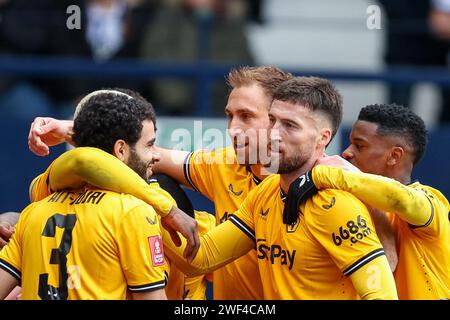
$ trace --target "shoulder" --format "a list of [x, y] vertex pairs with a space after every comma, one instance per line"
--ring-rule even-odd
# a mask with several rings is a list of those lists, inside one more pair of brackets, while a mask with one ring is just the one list
[[314, 197], [307, 202], [307, 208], [309, 213], [315, 215], [320, 215], [333, 213], [342, 214], [349, 212], [355, 213], [359, 211], [367, 211], [367, 207], [357, 198], [352, 194], [345, 191], [334, 189], [325, 189], [319, 191]]
[[439, 220], [444, 222], [444, 226], [446, 221], [450, 220], [450, 205], [448, 199], [438, 190], [432, 187], [420, 184], [418, 181], [408, 186], [422, 192], [423, 192], [430, 203], [432, 211], [431, 217], [429, 221], [436, 220], [435, 217]]
[[198, 150], [192, 152], [188, 161], [192, 164], [224, 164], [237, 165], [236, 155], [232, 147], [223, 148], [217, 149], [211, 151], [202, 149]]
[[408, 186], [410, 186], [410, 187], [423, 192], [430, 198], [434, 200], [438, 201], [444, 205], [444, 206], [449, 207], [449, 202], [447, 198], [438, 190], [430, 186], [425, 185], [418, 183], [420, 182], [416, 182]]
[[145, 213], [156, 213], [153, 207], [142, 200], [137, 198], [133, 195], [104, 190], [94, 190], [96, 191], [100, 191], [105, 193], [102, 204], [112, 209], [111, 212], [112, 214], [124, 215], [140, 212]]
[[253, 195], [254, 196], [258, 195], [267, 196], [273, 193], [273, 192], [280, 193], [280, 175], [278, 174], [272, 174], [268, 176], [262, 181], [256, 187], [252, 189], [249, 195]]
[[271, 174], [262, 180], [260, 184], [256, 187], [258, 188], [263, 189], [271, 189], [280, 188], [280, 175], [278, 174]]
[[31, 212], [35, 209], [44, 205], [45, 205], [47, 199], [44, 199], [42, 200], [30, 203], [29, 205], [24, 208], [20, 214], [20, 219], [22, 220], [27, 219], [30, 213]]

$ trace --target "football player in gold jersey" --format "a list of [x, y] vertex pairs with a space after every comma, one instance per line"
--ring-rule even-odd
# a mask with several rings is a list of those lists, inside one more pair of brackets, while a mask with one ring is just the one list
[[[395, 105], [369, 105], [362, 109], [350, 135], [350, 145], [343, 153], [343, 157], [363, 171], [370, 174], [347, 171], [337, 168], [325, 166], [318, 166], [313, 169], [312, 177], [316, 187], [338, 189], [350, 192], [370, 206], [386, 211], [392, 222], [397, 238], [398, 264], [394, 274], [400, 299], [450, 299], [450, 223], [449, 218], [450, 206], [448, 201], [440, 191], [412, 180], [412, 170], [422, 157], [425, 151], [427, 142], [426, 129], [423, 120], [409, 109]], [[337, 165], [348, 168], [343, 159], [336, 156], [321, 159], [319, 163], [327, 165]]]
[[[186, 257], [192, 259], [198, 249], [199, 242], [196, 223], [194, 219], [188, 216], [176, 207], [170, 198], [165, 197], [166, 193], [159, 188], [144, 188], [144, 190], [140, 189], [138, 197], [153, 206], [156, 211], [163, 219], [161, 220], [164, 228], [168, 230], [176, 243], [181, 243], [177, 230], [187, 239], [187, 246], [185, 252]], [[49, 146], [57, 145], [66, 141], [74, 145], [72, 138], [73, 130], [73, 121], [63, 120], [57, 120], [52, 118], [38, 117], [32, 123], [28, 139], [29, 148], [35, 153], [39, 155], [45, 155], [49, 154]], [[58, 181], [49, 181], [48, 170], [40, 176], [35, 178], [30, 186], [30, 199], [35, 198], [42, 199], [42, 196], [48, 194], [51, 182], [53, 191], [59, 189]], [[93, 162], [89, 169], [100, 174], [93, 177], [88, 183], [109, 190], [115, 189], [111, 185], [116, 183], [103, 175], [100, 167]], [[103, 90], [99, 90], [85, 96], [78, 104], [75, 113], [79, 111], [86, 101], [93, 95], [95, 95]], [[128, 90], [120, 89], [120, 92], [127, 92], [137, 99], [143, 99], [138, 93]], [[74, 183], [81, 185], [79, 180], [64, 181], [62, 187], [74, 185]], [[0, 227], [0, 239], [3, 238], [2, 234], [4, 229]], [[36, 190], [40, 190], [41, 194], [35, 194]], [[35, 189], [34, 186], [35, 182], [39, 184]], [[133, 176], [138, 176], [133, 170]], [[125, 190], [120, 192], [128, 193]], [[102, 183], [97, 183], [99, 179]]]
[[[228, 82], [232, 88], [225, 111], [228, 119], [228, 127], [234, 146], [209, 152], [203, 151], [196, 151], [192, 153], [163, 149], [159, 149], [161, 160], [154, 167], [154, 172], [163, 172], [177, 179], [180, 183], [192, 187], [214, 202], [217, 224], [226, 221], [229, 215], [238, 209], [249, 192], [259, 184], [268, 174], [258, 158], [252, 158], [252, 155], [260, 155], [260, 146], [267, 148], [266, 140], [259, 141], [258, 138], [264, 138], [266, 133], [258, 134], [259, 129], [267, 130], [269, 125], [268, 110], [272, 101], [274, 90], [283, 82], [293, 76], [273, 67], [243, 67], [231, 71], [228, 77]], [[215, 272], [214, 273], [214, 299], [263, 299], [263, 293], [257, 265], [256, 250]], [[141, 199], [146, 193], [144, 184], [137, 179], [133, 179], [133, 174], [118, 162], [114, 164], [113, 158], [106, 165], [101, 153], [91, 153], [91, 162], [102, 163], [102, 172], [113, 183], [106, 184], [104, 179], [98, 179], [96, 170], [78, 170], [77, 177], [103, 188], [133, 194]], [[46, 156], [49, 147], [44, 143], [54, 135], [58, 137], [58, 141], [70, 140], [70, 123], [61, 120], [39, 118], [31, 128], [29, 140], [30, 149], [37, 154]], [[79, 150], [79, 154], [75, 153], [71, 156], [83, 158], [83, 150]], [[185, 164], [181, 163], [176, 159], [186, 159]], [[35, 131], [40, 128], [44, 131], [40, 134]]]
[[[43, 200], [30, 204], [21, 214], [11, 241], [0, 252], [0, 299], [4, 298], [16, 284], [22, 284], [22, 299], [64, 300], [69, 299], [124, 299], [128, 297], [135, 299], [165, 299], [164, 256], [160, 226], [156, 213], [152, 207], [131, 195], [121, 194], [88, 186], [64, 190], [53, 193]], [[152, 174], [151, 167], [160, 159], [154, 148], [155, 136], [155, 114], [151, 104], [142, 102], [123, 92], [108, 90], [90, 96], [75, 120], [73, 138], [77, 145], [98, 147], [112, 154], [125, 163], [144, 179]]]
[[[110, 160], [116, 158], [97, 148], [92, 148], [81, 147], [67, 152], [55, 160], [52, 164], [30, 189], [32, 201], [38, 201], [48, 195], [48, 185], [40, 182], [45, 181], [42, 176], [47, 176], [51, 174], [54, 180], [74, 181], [70, 172], [77, 172], [71, 166], [70, 159], [81, 160], [78, 167], [82, 170], [88, 163], [83, 162], [87, 155], [91, 158], [95, 158], [97, 153], [101, 153], [110, 156], [103, 160], [103, 165], [107, 167]], [[186, 213], [190, 216], [194, 217], [197, 223], [199, 233], [203, 234], [210, 230], [215, 225], [214, 220], [214, 216], [204, 212], [194, 210], [192, 204], [187, 196], [175, 180], [162, 174], [153, 176], [147, 180], [146, 189], [158, 189], [160, 194], [170, 200]], [[206, 299], [206, 285], [207, 277], [203, 276], [188, 277], [183, 273], [165, 257], [165, 263], [164, 270], [166, 278], [166, 286], [165, 290], [168, 299], [175, 300], [189, 299], [192, 300], [202, 300]], [[162, 229], [163, 243], [170, 241], [171, 237], [169, 233], [164, 229]], [[80, 150], [84, 157], [71, 157], [71, 153], [77, 154]], [[127, 170], [131, 170], [128, 166], [124, 166]]]
[[302, 77], [289, 80], [281, 84], [274, 95], [274, 100], [269, 111], [272, 146], [271, 153], [273, 162], [278, 160], [278, 175], [271, 175], [249, 193], [240, 208], [226, 221], [202, 237], [199, 253], [191, 264], [181, 258], [180, 248], [167, 247], [166, 254], [184, 270], [190, 274], [200, 273], [221, 267], [256, 247], [259, 268], [265, 299], [397, 299], [397, 294], [394, 279], [382, 246], [377, 236], [368, 210], [361, 201], [349, 193], [332, 189], [320, 191], [296, 209], [293, 215], [284, 215], [285, 194], [297, 177], [310, 170], [322, 155], [338, 128], [342, 115], [341, 97], [328, 80]]

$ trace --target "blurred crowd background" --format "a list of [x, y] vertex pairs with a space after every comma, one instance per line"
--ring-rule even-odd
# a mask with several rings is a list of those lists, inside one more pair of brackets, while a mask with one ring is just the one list
[[[104, 87], [124, 87], [139, 91], [153, 103], [159, 116], [182, 117], [223, 118], [228, 90], [224, 78], [231, 66], [250, 65], [275, 65], [299, 75], [314, 75], [327, 77], [334, 81], [344, 96], [344, 116], [342, 146], [346, 145], [346, 136], [361, 107], [373, 103], [393, 102], [410, 107], [423, 117], [430, 130], [432, 143], [418, 177], [425, 183], [440, 187], [449, 196], [448, 146], [450, 118], [450, 83], [449, 60], [450, 36], [450, 0], [372, 0], [127, 0], [0, 0], [0, 122], [7, 149], [0, 164], [2, 175], [0, 203], [8, 210], [25, 202], [11, 200], [17, 192], [23, 200], [26, 193], [23, 187], [34, 174], [51, 160], [29, 156], [26, 143], [28, 127], [35, 116], [71, 117], [77, 101], [87, 92]], [[73, 4], [80, 8], [80, 28], [68, 29], [68, 21], [74, 12], [67, 9]], [[371, 11], [373, 5], [380, 7], [380, 27], [371, 27], [377, 11]], [[61, 148], [51, 154], [57, 155]]]

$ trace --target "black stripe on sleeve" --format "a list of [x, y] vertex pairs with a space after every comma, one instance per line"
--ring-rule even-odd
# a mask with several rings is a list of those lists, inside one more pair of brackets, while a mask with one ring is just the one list
[[343, 271], [344, 276], [349, 276], [366, 264], [376, 258], [385, 254], [384, 250], [381, 248], [373, 251], [358, 260], [349, 267]]
[[426, 198], [429, 202], [431, 207], [431, 212], [430, 217], [427, 222], [423, 225], [418, 226], [416, 225], [409, 224], [409, 226], [413, 229], [424, 227], [426, 227], [430, 225], [434, 217], [434, 207], [430, 199], [426, 196]]
[[21, 279], [21, 272], [13, 266], [4, 260], [2, 259], [0, 259], [0, 268], [12, 275], [19, 283], [20, 285]]
[[132, 292], [140, 292], [138, 293], [144, 292], [148, 292], [160, 289], [163, 289], [165, 286], [165, 280], [161, 280], [163, 281], [160, 281], [148, 284], [136, 286], [128, 286], [128, 290]]
[[243, 232], [253, 241], [255, 241], [255, 234], [253, 230], [239, 218], [233, 215], [229, 217], [229, 220]]
[[188, 154], [184, 162], [184, 166], [183, 168], [184, 172], [184, 176], [191, 186], [195, 191], [200, 193], [199, 191], [194, 184], [190, 176], [189, 167], [190, 161], [193, 155], [193, 152], [192, 152]]

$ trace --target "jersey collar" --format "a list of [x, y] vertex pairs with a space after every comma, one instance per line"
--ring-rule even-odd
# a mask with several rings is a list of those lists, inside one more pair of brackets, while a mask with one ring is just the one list
[[245, 167], [246, 167], [247, 172], [249, 172], [252, 176], [253, 181], [258, 185], [263, 181], [255, 175], [253, 173], [251, 169], [250, 165], [246, 165]]
[[286, 200], [287, 194], [281, 189], [281, 185], [280, 188], [280, 195], [281, 199], [283, 202], [283, 204]]

